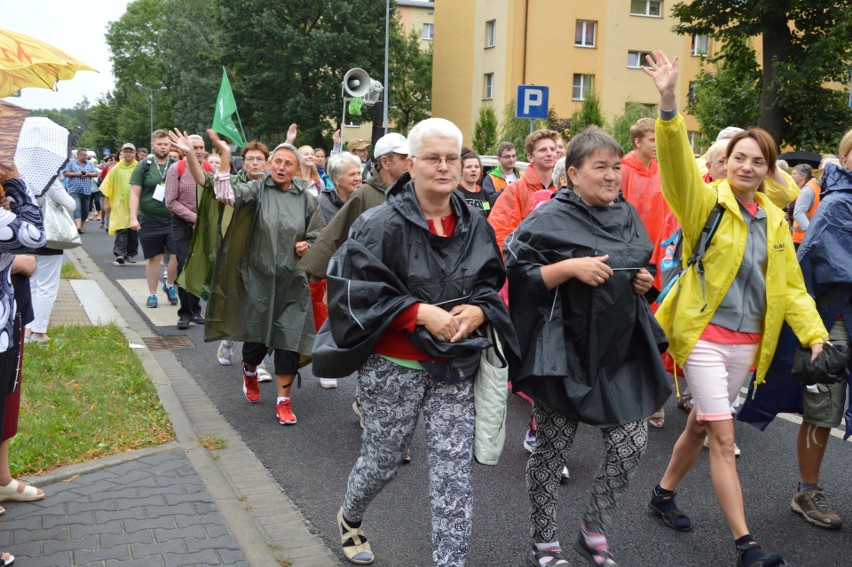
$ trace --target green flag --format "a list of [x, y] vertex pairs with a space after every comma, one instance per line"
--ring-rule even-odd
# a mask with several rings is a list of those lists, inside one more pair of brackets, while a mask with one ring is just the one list
[[239, 122], [239, 116], [235, 99], [228, 78], [225, 68], [223, 66], [223, 75], [221, 84], [216, 103], [212, 126], [212, 129], [218, 133], [226, 136], [240, 147], [245, 147], [244, 135], [242, 133], [242, 128], [238, 129], [234, 122], [233, 117], [235, 114]]

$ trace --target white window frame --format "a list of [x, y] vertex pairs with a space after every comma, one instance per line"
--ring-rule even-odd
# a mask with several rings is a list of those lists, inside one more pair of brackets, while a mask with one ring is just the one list
[[490, 20], [486, 22], [485, 37], [485, 49], [496, 47], [496, 20]]
[[433, 40], [434, 34], [434, 23], [424, 22], [422, 25], [422, 31], [421, 36], [423, 40], [427, 40], [429, 41]]
[[[586, 74], [574, 73], [572, 81], [572, 100], [577, 101], [584, 101], [587, 93], [591, 92], [594, 86], [594, 74]], [[579, 87], [579, 96], [577, 90]]]
[[[641, 0], [644, 4], [644, 8], [643, 12], [633, 12], [633, 2], [637, 0], [631, 0], [630, 15], [634, 16], [659, 18], [663, 18], [663, 4], [662, 0]], [[652, 13], [652, 6], [656, 6], [658, 14]]]
[[483, 96], [483, 100], [493, 100], [494, 96], [494, 73], [484, 73]]
[[697, 34], [692, 36], [691, 56], [696, 57], [705, 56], [709, 54], [709, 43], [710, 39], [708, 34]]
[[[596, 48], [596, 33], [597, 21], [589, 20], [583, 20], [577, 19], [575, 26], [575, 41], [574, 45], [577, 47], [588, 48]], [[577, 35], [577, 27], [582, 26], [582, 30], [578, 39]], [[591, 43], [588, 43], [588, 36], [591, 35]], [[589, 33], [589, 28], [591, 28], [591, 34]]]
[[[652, 54], [650, 52], [638, 50], [628, 50], [627, 68], [632, 69], [638, 69], [647, 62], [644, 56]], [[635, 64], [630, 64], [632, 63], [631, 58], [633, 57], [637, 58]]]

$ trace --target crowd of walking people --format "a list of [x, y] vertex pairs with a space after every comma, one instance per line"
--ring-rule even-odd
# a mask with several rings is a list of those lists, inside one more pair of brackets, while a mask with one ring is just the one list
[[[114, 238], [115, 265], [135, 264], [140, 248], [146, 264], [147, 308], [157, 308], [160, 286], [177, 310], [179, 330], [203, 324], [205, 340], [218, 342], [217, 362], [229, 367], [241, 341], [239, 386], [247, 403], [261, 404], [259, 382], [276, 380], [275, 417], [282, 426], [298, 423], [292, 396], [308, 363], [324, 388], [335, 388], [339, 378], [356, 374], [358, 387], [353, 404], [363, 430], [360, 452], [350, 472], [336, 520], [343, 554], [353, 564], [371, 564], [376, 556], [368, 537], [370, 504], [411, 456], [408, 449], [421, 415], [426, 429], [433, 565], [465, 566], [472, 537], [475, 379], [486, 351], [501, 344], [510, 389], [532, 405], [523, 445], [530, 451], [525, 478], [530, 503], [528, 563], [536, 567], [570, 566], [558, 534], [558, 484], [568, 479], [572, 445], [580, 423], [600, 429], [605, 449], [571, 546], [592, 565], [618, 567], [607, 536], [648, 444], [648, 426], [664, 427], [666, 402], [675, 390], [688, 419], [655, 486], [649, 486], [649, 509], [667, 527], [684, 533], [694, 526], [676, 491], [707, 445], [712, 486], [731, 533], [731, 560], [741, 567], [784, 566], [783, 555], [763, 550], [746, 522], [735, 440], [735, 417], [797, 410], [804, 415], [797, 443], [801, 480], [789, 507], [810, 523], [834, 530], [843, 525], [819, 479], [831, 429], [852, 420], [847, 404], [848, 379], [802, 386], [782, 363], [801, 345], [810, 364], [822, 359], [826, 343], [848, 342], [852, 308], [852, 130], [840, 141], [837, 161], [819, 169], [797, 164], [789, 175], [778, 162], [776, 142], [761, 128], [727, 128], [702, 158], [695, 159], [677, 103], [678, 62], [656, 50], [643, 68], [660, 94], [660, 117], [635, 123], [627, 156], [611, 136], [595, 126], [574, 134], [568, 144], [552, 130], [532, 131], [521, 149], [506, 141], [496, 147], [498, 166], [485, 172], [479, 154], [464, 146], [462, 132], [448, 120], [430, 117], [404, 135], [390, 132], [374, 142], [350, 140], [345, 152], [335, 132], [333, 150], [296, 144], [296, 124], [273, 150], [254, 139], [237, 154], [210, 129], [211, 154], [201, 134], [154, 130], [150, 150], [125, 143], [114, 161], [97, 170], [82, 149], [62, 171], [67, 192], [58, 184], [51, 188], [83, 234], [94, 191], [100, 223]], [[0, 269], [14, 271], [13, 256], [44, 245], [39, 214], [27, 207], [13, 168], [0, 169], [6, 192], [0, 222], [13, 231], [0, 242]], [[39, 255], [32, 293], [34, 316], [26, 331], [19, 320], [0, 321], [0, 348], [12, 352], [17, 333], [44, 342], [62, 255]], [[799, 402], [790, 408], [772, 396], [781, 384]], [[5, 439], [0, 459], [0, 495], [16, 482], [4, 473]], [[41, 498], [42, 491], [15, 488], [21, 498]], [[750, 384], [755, 393], [742, 405], [739, 391]], [[529, 162], [525, 172], [515, 166], [520, 150]], [[11, 305], [13, 292], [5, 287], [1, 299]]]

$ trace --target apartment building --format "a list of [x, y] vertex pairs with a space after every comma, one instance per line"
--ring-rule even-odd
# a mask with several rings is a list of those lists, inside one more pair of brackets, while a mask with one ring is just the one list
[[[683, 37], [671, 31], [675, 23], [669, 12], [674, 0], [470, 0], [461, 1], [437, 0], [435, 10], [432, 109], [433, 116], [445, 117], [459, 125], [468, 140], [471, 135], [480, 107], [492, 103], [500, 116], [505, 105], [513, 99], [520, 83], [549, 86], [549, 103], [560, 116], [569, 116], [579, 109], [588, 93], [593, 90], [599, 97], [605, 117], [609, 120], [623, 113], [627, 103], [636, 102], [651, 105], [658, 103], [659, 97], [653, 85], [640, 68], [646, 54], [657, 48], [680, 58], [679, 108], [686, 106], [690, 80], [699, 72], [700, 56], [712, 51], [714, 43], [707, 36]], [[689, 131], [698, 131], [697, 121], [687, 115]]]

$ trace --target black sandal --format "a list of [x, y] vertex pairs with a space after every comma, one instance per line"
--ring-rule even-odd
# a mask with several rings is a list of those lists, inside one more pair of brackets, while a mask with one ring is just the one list
[[746, 551], [756, 547], [762, 551], [762, 547], [754, 541], [750, 541], [750, 542], [736, 546], [737, 552], [737, 567], [777, 567], [786, 565], [786, 563], [781, 555], [777, 554], [769, 555], [765, 555], [753, 562], [746, 565], [743, 562], [743, 556]]
[[539, 551], [533, 544], [529, 558], [530, 564], [536, 567], [541, 567], [540, 559], [549, 558], [552, 560], [547, 563], [547, 567], [573, 567], [568, 560], [562, 553], [561, 549], [555, 549]]
[[[672, 510], [665, 512], [658, 505], [665, 501], [673, 500], [677, 493], [658, 495], [655, 489], [652, 493], [652, 498], [648, 505], [649, 509], [656, 513], [662, 520], [665, 525], [677, 531], [684, 532], [688, 532], [692, 530], [691, 519], [681, 510], [676, 507]], [[677, 526], [677, 520], [682, 518], [686, 519], [688, 523], [686, 526]]]

